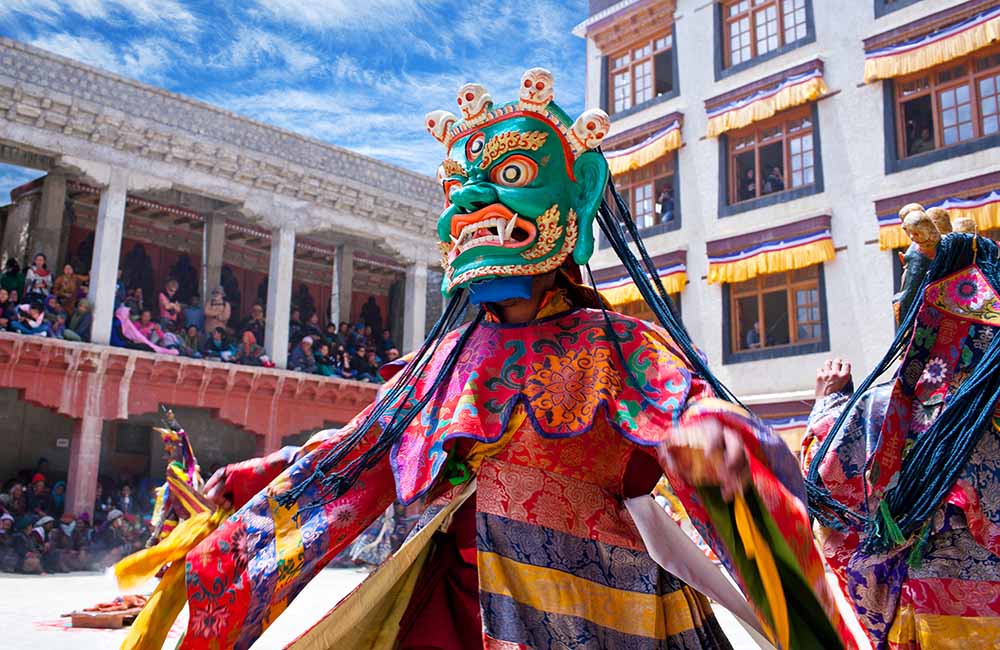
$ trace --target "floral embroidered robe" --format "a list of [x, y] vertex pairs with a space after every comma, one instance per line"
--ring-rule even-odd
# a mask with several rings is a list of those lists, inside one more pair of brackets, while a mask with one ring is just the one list
[[[988, 424], [964, 471], [930, 522], [924, 547], [918, 534], [890, 552], [869, 554], [859, 548], [864, 531], [856, 528], [842, 531], [820, 528], [823, 551], [877, 650], [983, 649], [1000, 647], [1000, 419], [996, 415]], [[857, 402], [820, 465], [820, 476], [835, 498], [857, 512], [875, 510], [886, 487], [895, 481], [910, 443], [930, 426], [996, 335], [1000, 322], [1000, 301], [981, 273], [974, 266], [928, 286], [908, 349], [893, 382], [872, 388]], [[803, 469], [807, 469], [851, 396], [841, 393], [816, 400], [803, 443]]]
[[[796, 571], [821, 604], [830, 633], [849, 638], [835, 607], [806, 518], [802, 482], [793, 458], [780, 440], [741, 411], [713, 398], [673, 351], [671, 337], [657, 326], [608, 312], [621, 349], [607, 336], [605, 316], [600, 310], [573, 308], [560, 297], [536, 321], [523, 325], [481, 324], [460, 354], [455, 369], [434, 400], [417, 416], [385, 462], [367, 471], [347, 494], [318, 508], [308, 508], [318, 494], [311, 486], [291, 510], [278, 505], [274, 497], [311, 475], [319, 458], [368, 414], [366, 410], [338, 434], [320, 433], [302, 449], [285, 449], [268, 458], [231, 467], [226, 482], [240, 511], [188, 556], [189, 627], [181, 648], [248, 648], [315, 573], [381, 514], [394, 497], [407, 504], [421, 497], [452, 499], [446, 466], [457, 459], [476, 476], [475, 493], [458, 512], [448, 532], [468, 525], [471, 549], [459, 543], [454, 566], [472, 579], [479, 602], [463, 609], [454, 595], [450, 612], [433, 618], [432, 638], [414, 622], [414, 602], [427, 598], [423, 578], [447, 565], [443, 559], [428, 561], [400, 627], [385, 647], [494, 648], [728, 648], [706, 599], [652, 561], [622, 499], [651, 491], [662, 472], [654, 453], [684, 417], [720, 417], [744, 436], [753, 475], [753, 488], [787, 547]], [[732, 566], [731, 556], [696, 488], [670, 476], [686, 508], [721, 558]], [[448, 335], [424, 377], [434, 378], [459, 333]], [[420, 395], [432, 379], [420, 379], [415, 393]], [[378, 433], [371, 431], [358, 448], [370, 443]], [[482, 625], [469, 641], [469, 624]], [[449, 637], [447, 619], [458, 631]]]

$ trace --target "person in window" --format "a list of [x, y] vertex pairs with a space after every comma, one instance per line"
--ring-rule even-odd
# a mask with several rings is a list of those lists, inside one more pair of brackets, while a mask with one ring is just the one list
[[674, 197], [672, 188], [665, 186], [657, 200], [662, 222], [667, 223], [672, 221], [674, 217]]
[[751, 329], [745, 334], [745, 345], [747, 349], [759, 349], [762, 344], [761, 340], [760, 325], [759, 321], [755, 321]]
[[752, 199], [756, 197], [756, 181], [754, 169], [751, 167], [745, 171], [744, 175], [739, 188], [739, 200], [742, 201]]
[[931, 151], [935, 148], [929, 127], [923, 127], [920, 132], [920, 135], [911, 143], [909, 153], [913, 155]]
[[780, 167], [774, 165], [765, 180], [764, 190], [764, 194], [776, 193], [784, 190], [785, 189], [783, 177]]
[[304, 336], [299, 344], [292, 352], [288, 361], [288, 365], [290, 370], [313, 374], [317, 372], [317, 362], [312, 349], [314, 341], [311, 336]]
[[386, 362], [390, 363], [400, 358], [400, 351], [394, 347], [387, 350], [386, 355]]

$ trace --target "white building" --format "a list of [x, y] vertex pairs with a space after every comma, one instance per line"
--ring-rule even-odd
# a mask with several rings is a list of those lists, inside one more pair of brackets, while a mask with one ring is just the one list
[[[816, 369], [830, 356], [852, 360], [858, 379], [879, 361], [894, 333], [890, 301], [900, 274], [894, 248], [904, 245], [894, 214], [905, 202], [943, 203], [952, 211], [974, 216], [984, 231], [1000, 224], [1000, 175], [998, 96], [1000, 89], [1000, 46], [989, 38], [1000, 29], [1000, 3], [995, 0], [716, 0], [590, 0], [590, 15], [574, 32], [587, 40], [587, 104], [604, 107], [612, 117], [612, 131], [604, 146], [662, 275], [677, 293], [685, 323], [725, 383], [794, 439], [810, 407]], [[621, 303], [636, 299], [612, 251], [601, 246], [592, 261], [600, 282]], [[642, 304], [621, 305], [624, 311], [641, 312]]]

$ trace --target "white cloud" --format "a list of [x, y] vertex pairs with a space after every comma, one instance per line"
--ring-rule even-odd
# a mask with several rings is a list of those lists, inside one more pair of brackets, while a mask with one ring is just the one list
[[256, 5], [265, 13], [276, 19], [298, 25], [309, 30], [332, 29], [340, 30], [361, 28], [369, 33], [380, 31], [384, 28], [398, 25], [422, 19], [425, 15], [423, 6], [431, 4], [420, 0], [256, 0]]
[[306, 43], [298, 42], [259, 28], [243, 26], [238, 29], [233, 41], [217, 54], [208, 58], [207, 64], [217, 67], [237, 68], [266, 66], [273, 60], [281, 61], [287, 70], [297, 74], [313, 68], [321, 63], [321, 60]]
[[124, 18], [133, 20], [142, 25], [161, 25], [175, 33], [183, 33], [188, 34], [196, 30], [199, 20], [178, 0], [3, 0], [0, 4], [0, 17], [6, 17], [18, 13], [49, 25], [58, 24], [73, 14], [89, 20], [101, 20], [110, 21]]

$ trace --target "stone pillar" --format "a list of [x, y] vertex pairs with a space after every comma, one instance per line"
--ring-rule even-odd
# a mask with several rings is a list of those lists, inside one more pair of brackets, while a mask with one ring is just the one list
[[287, 366], [289, 335], [289, 326], [295, 246], [295, 232], [291, 228], [283, 227], [272, 230], [268, 282], [268, 293], [265, 336], [265, 347], [268, 355], [276, 367], [283, 368]]
[[92, 265], [90, 270], [89, 299], [93, 307], [93, 319], [91, 339], [94, 343], [106, 344], [110, 343], [111, 324], [114, 317], [114, 300], [120, 256], [125, 212], [128, 177], [128, 171], [115, 169], [111, 173], [108, 186], [101, 192], [98, 209]]
[[427, 281], [428, 270], [426, 262], [418, 261], [408, 267], [406, 271], [405, 290], [405, 304], [403, 346], [403, 352], [408, 352], [418, 349], [423, 341], [426, 331], [426, 315]]
[[28, 257], [28, 246], [30, 237], [32, 212], [39, 198], [38, 193], [32, 193], [18, 198], [8, 214], [3, 234], [2, 245], [2, 251], [0, 251], [0, 270], [5, 265], [8, 259], [13, 258], [21, 265], [23, 271]]
[[66, 177], [57, 173], [51, 173], [44, 177], [39, 209], [30, 233], [31, 237], [30, 256], [40, 252], [46, 255], [50, 271], [56, 276], [60, 275], [66, 254], [62, 248], [66, 194]]
[[354, 248], [347, 245], [340, 245], [337, 249], [337, 254], [335, 258], [331, 302], [331, 321], [339, 326], [339, 321], [351, 322], [351, 313], [353, 286], [354, 262]]
[[93, 505], [95, 501], [102, 443], [103, 419], [96, 416], [85, 416], [75, 423], [70, 446], [70, 460], [65, 501], [65, 511], [78, 515], [84, 511], [93, 515]]
[[201, 284], [201, 296], [203, 303], [209, 299], [212, 290], [221, 285], [221, 277], [224, 260], [225, 234], [225, 226], [226, 220], [223, 215], [211, 214], [206, 217], [203, 235], [203, 246]]

